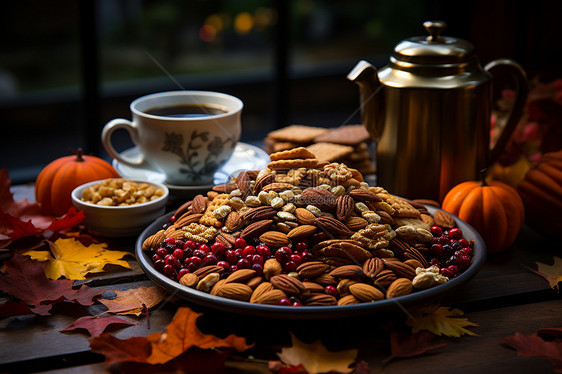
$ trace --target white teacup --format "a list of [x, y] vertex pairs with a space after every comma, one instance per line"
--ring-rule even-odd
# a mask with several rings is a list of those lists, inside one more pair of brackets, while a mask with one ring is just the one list
[[[121, 163], [134, 168], [154, 170], [163, 173], [166, 177], [166, 183], [173, 185], [189, 185], [212, 184], [214, 173], [229, 160], [241, 135], [241, 112], [244, 104], [237, 98], [223, 93], [204, 91], [172, 91], [147, 95], [134, 100], [130, 105], [132, 121], [120, 118], [112, 120], [105, 125], [102, 132], [102, 142], [109, 155]], [[138, 147], [140, 155], [138, 159], [128, 159], [120, 155], [115, 149], [111, 141], [112, 133], [118, 129], [128, 130], [134, 144]]]

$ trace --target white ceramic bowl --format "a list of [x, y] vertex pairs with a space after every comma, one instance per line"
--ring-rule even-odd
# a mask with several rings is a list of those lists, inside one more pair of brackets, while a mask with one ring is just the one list
[[165, 185], [140, 179], [126, 178], [120, 178], [138, 183], [147, 183], [163, 190], [164, 194], [159, 198], [149, 202], [125, 206], [103, 206], [85, 202], [81, 200], [83, 192], [87, 187], [101, 183], [103, 180], [94, 181], [78, 186], [73, 190], [71, 195], [73, 204], [76, 209], [83, 212], [85, 216], [83, 223], [91, 233], [108, 237], [125, 237], [138, 235], [150, 224], [157, 218], [164, 214], [169, 195], [169, 190]]

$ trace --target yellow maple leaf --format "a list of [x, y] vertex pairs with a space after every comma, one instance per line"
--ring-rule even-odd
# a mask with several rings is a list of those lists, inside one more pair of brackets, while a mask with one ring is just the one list
[[537, 266], [537, 270], [527, 267], [526, 268], [542, 277], [547, 280], [552, 289], [558, 288], [558, 283], [562, 281], [562, 258], [556, 256], [552, 256], [554, 260], [553, 265], [549, 265], [539, 262], [534, 262]]
[[167, 295], [160, 287], [156, 286], [147, 287], [143, 286], [136, 288], [123, 291], [114, 290], [117, 296], [113, 299], [99, 299], [98, 301], [103, 304], [108, 308], [108, 312], [118, 314], [132, 314], [138, 316], [140, 315], [145, 307], [149, 309], [158, 304], [165, 299]]
[[72, 280], [84, 280], [86, 274], [96, 272], [102, 272], [104, 267], [109, 264], [118, 265], [130, 269], [130, 265], [124, 260], [120, 260], [131, 253], [123, 251], [108, 250], [105, 243], [97, 244], [93, 244], [86, 246], [73, 238], [65, 239], [60, 238], [53, 242], [49, 242], [50, 247], [50, 251], [37, 251], [33, 250], [23, 253], [33, 259], [41, 261], [47, 261], [45, 268], [45, 274], [48, 278], [56, 280], [62, 277]]
[[353, 370], [349, 366], [355, 361], [358, 351], [354, 349], [332, 352], [328, 351], [323, 344], [319, 340], [312, 343], [308, 344], [302, 342], [291, 333], [292, 341], [292, 346], [287, 348], [282, 348], [282, 352], [276, 354], [285, 365], [298, 367], [300, 365], [310, 374], [334, 372], [335, 373], [348, 373]]
[[443, 335], [453, 337], [458, 337], [465, 335], [478, 336], [474, 333], [464, 327], [478, 326], [478, 324], [471, 322], [466, 318], [457, 317], [464, 314], [461, 310], [442, 306], [428, 305], [409, 311], [410, 313], [407, 320], [407, 324], [412, 328], [412, 332], [416, 333], [422, 330], [427, 330], [437, 335]]

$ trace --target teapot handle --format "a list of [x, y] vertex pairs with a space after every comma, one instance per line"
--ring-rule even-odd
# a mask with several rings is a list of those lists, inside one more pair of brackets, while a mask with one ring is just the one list
[[493, 78], [493, 94], [494, 102], [499, 97], [499, 93], [502, 87], [502, 83], [510, 84], [515, 86], [515, 101], [507, 119], [506, 124], [498, 140], [489, 155], [488, 166], [490, 166], [496, 162], [507, 144], [516, 128], [519, 121], [521, 119], [529, 90], [527, 76], [522, 67], [514, 61], [507, 59], [500, 59], [489, 62], [484, 69], [489, 72]]

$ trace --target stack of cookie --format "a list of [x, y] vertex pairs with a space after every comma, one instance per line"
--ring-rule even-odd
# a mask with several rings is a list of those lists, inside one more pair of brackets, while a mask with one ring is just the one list
[[376, 171], [371, 154], [371, 138], [364, 126], [360, 125], [349, 125], [331, 129], [326, 128], [302, 125], [291, 125], [269, 133], [265, 140], [265, 149], [269, 154], [298, 147], [305, 147], [309, 150], [321, 161], [344, 163], [350, 167], [356, 169], [363, 174], [372, 174]]

